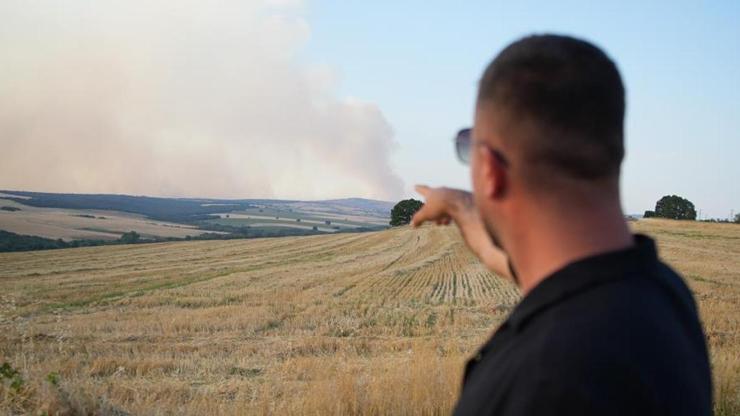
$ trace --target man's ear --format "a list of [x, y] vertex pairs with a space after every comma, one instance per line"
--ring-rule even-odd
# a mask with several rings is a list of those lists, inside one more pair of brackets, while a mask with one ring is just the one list
[[502, 163], [494, 154], [492, 150], [486, 146], [478, 146], [478, 151], [482, 153], [480, 155], [481, 167], [481, 176], [485, 196], [490, 199], [499, 199], [504, 196], [508, 186], [508, 171]]

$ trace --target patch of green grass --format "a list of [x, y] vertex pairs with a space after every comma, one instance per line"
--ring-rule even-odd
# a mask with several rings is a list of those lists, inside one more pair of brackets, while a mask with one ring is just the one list
[[0, 382], [8, 381], [10, 389], [17, 393], [23, 386], [25, 382], [21, 376], [18, 370], [12, 367], [9, 363], [5, 362], [0, 367]]
[[708, 283], [719, 285], [726, 285], [726, 283], [710, 279], [705, 278], [701, 276], [694, 274], [688, 274], [687, 277], [693, 280]]
[[662, 230], [652, 231], [653, 234], [662, 235], [660, 234], [694, 239], [707, 240], [740, 240], [740, 236], [729, 236], [725, 235], [711, 234], [705, 231], [684, 231]]
[[247, 368], [233, 367], [229, 370], [229, 374], [243, 377], [248, 378], [252, 378], [261, 375], [264, 371], [260, 368]]
[[266, 332], [275, 329], [279, 328], [282, 324], [282, 320], [280, 319], [273, 319], [268, 321], [268, 322], [261, 326], [256, 329], [255, 332], [260, 333]]

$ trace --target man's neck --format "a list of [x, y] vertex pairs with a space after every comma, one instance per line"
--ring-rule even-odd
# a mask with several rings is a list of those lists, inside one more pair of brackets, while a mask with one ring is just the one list
[[507, 248], [518, 277], [520, 289], [524, 295], [553, 273], [558, 270], [575, 261], [599, 254], [627, 248], [634, 244], [632, 235], [627, 225], [618, 202], [612, 204], [590, 205], [582, 205], [578, 207], [554, 207], [549, 210], [543, 210], [541, 206], [534, 212], [521, 216], [525, 224], [518, 228], [522, 231], [512, 237]]

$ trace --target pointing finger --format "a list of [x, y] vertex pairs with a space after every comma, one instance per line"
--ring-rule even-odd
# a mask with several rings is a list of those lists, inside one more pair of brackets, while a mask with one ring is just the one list
[[420, 194], [426, 198], [428, 196], [430, 188], [428, 186], [424, 185], [416, 185], [415, 188], [416, 192]]
[[413, 227], [417, 227], [423, 224], [423, 223], [429, 219], [426, 211], [424, 207], [423, 207], [413, 215], [411, 222]]

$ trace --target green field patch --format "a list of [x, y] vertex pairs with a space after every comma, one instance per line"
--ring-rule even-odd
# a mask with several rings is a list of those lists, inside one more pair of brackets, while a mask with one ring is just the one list
[[[278, 217], [285, 220], [293, 220], [300, 219], [303, 221], [314, 221], [324, 224], [328, 221], [333, 225], [338, 225], [343, 228], [348, 226], [361, 227], [377, 227], [379, 224], [370, 221], [364, 222], [345, 219], [339, 219], [333, 216], [322, 217], [313, 212], [309, 213], [295, 210], [293, 211], [264, 208], [265, 209], [251, 209], [236, 211], [226, 214], [221, 215], [248, 215], [261, 216], [269, 218], [273, 218]], [[378, 217], [372, 219], [375, 221], [382, 221], [386, 219]]]
[[233, 218], [222, 218], [205, 221], [206, 223], [234, 227], [243, 227], [247, 226], [255, 229], [275, 231], [287, 228], [293, 228], [307, 230], [312, 230], [315, 225], [318, 231], [330, 232], [337, 231], [329, 226], [309, 223], [299, 222], [295, 220], [271, 219], [255, 219]]

